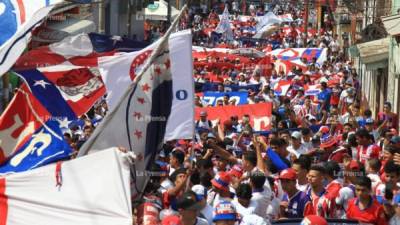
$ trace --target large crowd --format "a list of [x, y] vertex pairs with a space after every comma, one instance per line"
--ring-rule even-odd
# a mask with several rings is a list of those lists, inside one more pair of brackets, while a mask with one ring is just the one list
[[[392, 105], [387, 101], [382, 112], [373, 113], [362, 100], [359, 76], [338, 40], [338, 35], [332, 31], [331, 19], [327, 16], [323, 27], [314, 33], [307, 34], [307, 43], [303, 32], [299, 32], [303, 26], [303, 5], [287, 1], [269, 5], [268, 9], [251, 3], [243, 6], [236, 1], [228, 1], [209, 10], [205, 5], [192, 6], [181, 22], [180, 27], [193, 29], [193, 45], [210, 48], [252, 48], [266, 53], [278, 48], [291, 48], [312, 47], [328, 49], [327, 60], [321, 64], [314, 59], [302, 59], [306, 68], [296, 67], [286, 73], [275, 68], [273, 61], [263, 65], [260, 58], [250, 56], [220, 57], [216, 54], [194, 59], [194, 82], [201, 85], [212, 83], [217, 85], [217, 92], [226, 93], [226, 87], [233, 84], [239, 86], [258, 85], [258, 90], [249, 89], [247, 104], [270, 102], [272, 106], [271, 130], [261, 132], [254, 130], [250, 122], [252, 115], [245, 115], [240, 118], [236, 115], [225, 121], [212, 121], [208, 119], [207, 108], [213, 106], [204, 101], [201, 88], [197, 89], [195, 100], [196, 107], [201, 108], [200, 118], [196, 123], [196, 137], [192, 140], [168, 141], [157, 155], [156, 163], [151, 166], [153, 174], [142, 199], [135, 211], [137, 224], [181, 224], [185, 225], [228, 224], [269, 224], [273, 221], [288, 218], [304, 218], [304, 224], [326, 224], [323, 218], [335, 218], [355, 220], [368, 224], [385, 225], [400, 225], [400, 143], [398, 115], [392, 112]], [[64, 134], [76, 153], [107, 112], [107, 105], [103, 99], [85, 116], [71, 126]], [[269, 10], [278, 15], [291, 14], [293, 21], [272, 31], [266, 38], [257, 40], [251, 37], [256, 33], [256, 16], [262, 16]], [[226, 5], [232, 14], [233, 41], [213, 31], [219, 23], [219, 16]], [[291, 81], [291, 86], [285, 95], [278, 95], [274, 89], [277, 83], [282, 80]], [[319, 85], [320, 91], [315, 95], [305, 95], [304, 85]], [[227, 94], [216, 106], [237, 105]], [[240, 20], [238, 15], [247, 15], [247, 21]], [[149, 38], [158, 38], [157, 34], [149, 32]]]

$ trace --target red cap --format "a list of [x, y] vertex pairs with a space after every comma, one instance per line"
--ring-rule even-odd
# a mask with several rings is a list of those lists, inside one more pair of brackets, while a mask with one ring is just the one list
[[287, 168], [289, 169], [286, 169], [280, 172], [279, 177], [279, 179], [294, 180], [298, 179], [297, 178], [297, 174], [295, 170], [291, 168]]
[[313, 215], [308, 215], [310, 216], [306, 216], [301, 223], [301, 225], [328, 225], [327, 221], [322, 217], [321, 216]]
[[172, 215], [168, 216], [164, 218], [163, 219], [161, 224], [164, 225], [183, 225], [183, 224], [180, 217], [176, 215]]
[[230, 174], [227, 172], [219, 172], [211, 182], [213, 186], [217, 188], [225, 191], [229, 191], [229, 186], [231, 179]]

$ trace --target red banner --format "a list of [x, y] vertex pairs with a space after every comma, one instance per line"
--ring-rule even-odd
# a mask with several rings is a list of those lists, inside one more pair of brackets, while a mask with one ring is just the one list
[[271, 129], [271, 125], [272, 105], [271, 103], [261, 103], [257, 104], [252, 104], [237, 106], [226, 106], [214, 107], [200, 108], [196, 108], [195, 113], [195, 117], [198, 121], [200, 112], [205, 111], [209, 114], [207, 118], [215, 123], [218, 119], [222, 122], [230, 119], [231, 116], [238, 116], [240, 121], [242, 116], [247, 114], [250, 115], [250, 122], [252, 126], [255, 131], [265, 131]]

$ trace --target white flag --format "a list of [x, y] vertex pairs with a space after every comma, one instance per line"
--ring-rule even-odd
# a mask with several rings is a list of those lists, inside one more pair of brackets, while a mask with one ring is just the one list
[[0, 225], [25, 225], [29, 224], [52, 225], [69, 225], [73, 224], [86, 225], [132, 225], [132, 214], [130, 188], [130, 167], [126, 155], [114, 148], [84, 157], [58, 164], [49, 165], [29, 171], [0, 178]]
[[223, 35], [226, 39], [227, 40], [233, 40], [233, 33], [230, 22], [230, 15], [227, 7], [226, 6], [222, 15], [219, 23], [215, 30], [215, 32], [223, 34]]
[[[194, 129], [193, 81], [191, 67], [192, 63], [190, 58], [184, 59], [191, 50], [191, 31], [183, 31], [171, 35], [169, 40], [161, 41], [149, 60], [149, 67], [145, 67], [142, 75], [137, 78], [138, 82], [126, 90], [121, 99], [115, 107], [104, 119], [81, 149], [79, 155], [84, 155], [89, 151], [93, 152], [116, 146], [123, 147], [135, 153], [141, 159], [135, 163], [135, 184], [132, 191], [133, 197], [141, 194], [149, 177], [146, 170], [155, 153], [160, 150], [164, 142], [164, 137], [180, 138], [184, 134], [189, 138], [193, 137]], [[174, 75], [171, 74], [171, 66], [173, 71], [182, 70]], [[117, 79], [123, 75], [115, 74]], [[167, 124], [176, 127], [167, 128]], [[119, 87], [107, 86], [111, 89]], [[176, 61], [171, 63], [171, 59]], [[167, 131], [172, 133], [167, 135]]]

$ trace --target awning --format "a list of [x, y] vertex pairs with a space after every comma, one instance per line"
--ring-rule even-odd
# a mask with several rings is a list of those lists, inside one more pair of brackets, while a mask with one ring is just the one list
[[400, 35], [400, 25], [399, 27], [400, 21], [400, 14], [397, 14], [395, 15], [384, 17], [381, 18], [385, 28], [388, 33], [393, 36]]
[[383, 61], [388, 61], [389, 54], [389, 50], [390, 38], [385, 38], [377, 40], [368, 42], [356, 45], [359, 51], [362, 64], [366, 64], [377, 63]]
[[96, 30], [96, 26], [94, 22], [89, 20], [82, 20], [74, 18], [68, 18], [67, 20], [60, 22], [49, 22], [46, 26], [54, 30], [62, 31], [67, 33], [70, 35], [76, 35], [82, 33], [86, 33], [95, 32]]
[[[168, 3], [163, 0], [159, 1], [155, 1], [154, 4], [150, 4], [149, 6], [145, 8], [145, 12], [144, 13], [145, 19], [154, 20], [167, 20], [168, 10]], [[175, 7], [171, 6], [171, 17], [172, 19], [178, 15], [180, 13], [179, 12]]]

